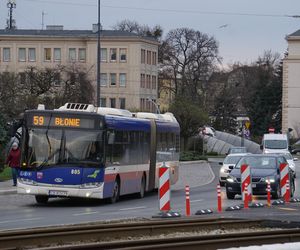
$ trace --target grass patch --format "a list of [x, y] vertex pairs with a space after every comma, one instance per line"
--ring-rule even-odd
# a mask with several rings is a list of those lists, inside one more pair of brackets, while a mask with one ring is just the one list
[[11, 170], [11, 168], [9, 167], [5, 167], [1, 173], [0, 174], [0, 181], [5, 181], [11, 179], [12, 179]]
[[203, 160], [207, 160], [207, 157], [198, 152], [188, 151], [184, 151], [186, 152], [181, 152], [180, 155], [180, 161], [188, 161]]

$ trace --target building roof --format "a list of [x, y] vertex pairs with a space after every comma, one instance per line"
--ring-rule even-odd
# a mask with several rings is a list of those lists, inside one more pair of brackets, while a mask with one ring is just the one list
[[[97, 36], [97, 32], [93, 32], [92, 30], [66, 30], [60, 29], [62, 30], [48, 29], [43, 30], [23, 29], [8, 30], [6, 29], [0, 29], [0, 37], [3, 36], [28, 36], [51, 37], [67, 37], [72, 38], [70, 37], [87, 38], [96, 38]], [[144, 37], [139, 35], [135, 33], [125, 31], [115, 30], [101, 30], [100, 34], [102, 38], [105, 37], [109, 38], [112, 37], [133, 38], [144, 39], [154, 42], [158, 42], [155, 38], [151, 37]]]
[[297, 31], [293, 33], [288, 35], [288, 37], [293, 36], [300, 36], [300, 30], [297, 30]]

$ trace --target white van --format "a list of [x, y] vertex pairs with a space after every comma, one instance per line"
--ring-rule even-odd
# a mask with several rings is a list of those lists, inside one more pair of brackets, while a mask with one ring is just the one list
[[261, 148], [263, 151], [263, 153], [282, 153], [289, 152], [289, 147], [288, 138], [286, 134], [275, 134], [269, 133], [271, 134], [264, 134], [261, 146]]

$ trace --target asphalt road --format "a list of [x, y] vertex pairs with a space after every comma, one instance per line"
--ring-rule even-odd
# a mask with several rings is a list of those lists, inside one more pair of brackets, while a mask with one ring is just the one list
[[[53, 199], [46, 205], [37, 205], [33, 196], [25, 196], [14, 194], [0, 196], [0, 230], [23, 228], [31, 228], [45, 226], [82, 223], [99, 221], [138, 218], [150, 218], [154, 215], [158, 215], [158, 200], [157, 193], [151, 193], [141, 200], [133, 196], [123, 197], [117, 204], [108, 204], [103, 201], [98, 201], [59, 199]], [[213, 209], [214, 213], [208, 216], [238, 217], [253, 218], [263, 218], [300, 221], [300, 203], [293, 204], [269, 208], [260, 208], [229, 212], [223, 212], [220, 214], [216, 212], [217, 204], [217, 197], [216, 188], [218, 181], [218, 175], [219, 167], [218, 163], [219, 159], [211, 159], [210, 165], [213, 172], [212, 177], [205, 182], [205, 185], [196, 187], [194, 184], [190, 191], [191, 207], [191, 213], [194, 214], [201, 209]], [[185, 193], [184, 189], [177, 189], [172, 191], [171, 200], [172, 210], [180, 213], [185, 217]], [[242, 203], [241, 199], [237, 197], [235, 200], [227, 200], [224, 187], [222, 193], [223, 208], [234, 205], [238, 205]], [[300, 198], [300, 184], [299, 180], [300, 172], [300, 160], [297, 164], [296, 196]], [[265, 203], [267, 197], [258, 197], [258, 201]]]

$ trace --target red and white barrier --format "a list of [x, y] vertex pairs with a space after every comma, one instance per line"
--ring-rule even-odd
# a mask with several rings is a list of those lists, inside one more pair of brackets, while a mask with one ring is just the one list
[[169, 167], [164, 164], [159, 168], [159, 203], [160, 211], [169, 211], [171, 210], [170, 201], [170, 171]]
[[290, 187], [289, 178], [286, 183], [286, 189], [287, 191], [285, 197], [285, 202], [288, 203], [290, 202]]
[[217, 193], [218, 207], [218, 212], [222, 212], [222, 206], [221, 193], [221, 189], [220, 184], [217, 184]]
[[248, 201], [252, 202], [252, 193], [251, 176], [251, 171], [250, 166], [249, 166], [245, 164], [241, 166], [241, 189], [242, 197], [243, 201], [245, 201], [245, 197], [246, 183], [247, 185], [248, 196], [247, 194]]
[[248, 209], [249, 208], [249, 204], [247, 203], [249, 203], [248, 198], [248, 189], [249, 187], [247, 183], [245, 183], [244, 198], [244, 209]]
[[186, 216], [190, 216], [190, 190], [189, 186], [187, 186], [185, 187], [186, 199]]
[[285, 202], [289, 202], [290, 197], [289, 196], [289, 191], [287, 189], [287, 184], [289, 181], [289, 167], [287, 163], [281, 163], [280, 166], [280, 181], [281, 195], [283, 199], [284, 197]]

